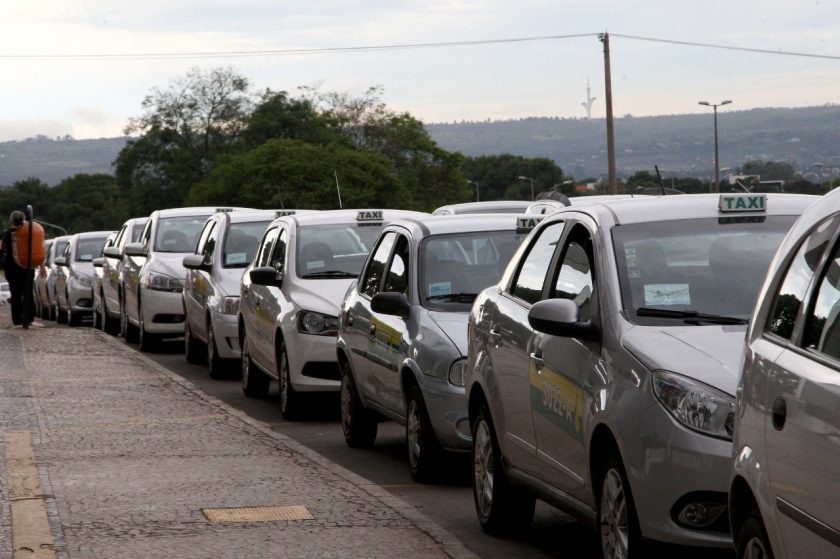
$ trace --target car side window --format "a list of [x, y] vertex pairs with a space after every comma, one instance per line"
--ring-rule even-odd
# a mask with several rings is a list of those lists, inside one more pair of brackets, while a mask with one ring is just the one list
[[205, 249], [207, 242], [211, 232], [215, 227], [215, 220], [208, 220], [203, 227], [199, 235], [196, 250], [196, 254], [206, 254]]
[[123, 225], [111, 246], [116, 246], [121, 247], [122, 245], [122, 240], [124, 236], [127, 226]]
[[280, 231], [279, 227], [274, 227], [267, 231], [260, 246], [259, 253], [255, 261], [255, 267], [264, 267], [268, 265], [270, 255], [272, 246]]
[[816, 293], [816, 298], [811, 311], [808, 315], [802, 343], [803, 347], [817, 351], [836, 359], [840, 360], [840, 242], [834, 248], [828, 264], [823, 274]]
[[72, 244], [73, 243], [69, 242], [65, 245], [64, 250], [62, 255], [63, 255], [67, 261], [68, 265], [69, 264], [71, 260]]
[[279, 273], [284, 273], [285, 271], [286, 250], [287, 244], [287, 237], [285, 229], [281, 229], [278, 239], [274, 247], [269, 265], [275, 269]]
[[392, 232], [388, 232], [381, 239], [370, 261], [360, 286], [361, 293], [371, 297], [378, 292], [384, 270], [396, 238], [396, 233]]
[[771, 333], [790, 340], [794, 330], [794, 325], [809, 285], [824, 253], [831, 237], [836, 229], [838, 218], [831, 218], [822, 224], [804, 241], [791, 262], [785, 276], [775, 297], [766, 330]]
[[148, 249], [150, 245], [151, 235], [152, 221], [153, 220], [149, 219], [146, 224], [144, 228], [143, 232], [140, 238], [140, 242], [144, 248]]
[[215, 249], [217, 243], [218, 231], [217, 223], [213, 221], [205, 244], [203, 248], [200, 252], [204, 255], [205, 262], [209, 263], [212, 262]]
[[408, 239], [404, 236], [400, 235], [396, 242], [396, 247], [389, 267], [385, 277], [385, 283], [383, 289], [386, 292], [395, 292], [406, 293], [408, 286], [409, 244]]
[[510, 290], [512, 295], [530, 304], [537, 303], [540, 299], [550, 263], [558, 242], [565, 226], [565, 222], [558, 222], [544, 228], [525, 255]]
[[591, 305], [594, 289], [592, 266], [592, 242], [588, 232], [581, 227], [573, 231], [565, 249], [554, 286], [549, 297], [556, 298], [572, 299], [579, 307], [579, 320], [583, 322], [590, 320], [593, 311]]

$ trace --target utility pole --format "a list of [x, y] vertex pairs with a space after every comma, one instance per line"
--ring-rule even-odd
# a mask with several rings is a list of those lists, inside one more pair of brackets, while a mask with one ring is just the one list
[[604, 46], [605, 82], [606, 121], [607, 131], [608, 166], [609, 178], [609, 192], [614, 195], [617, 194], [617, 182], [615, 152], [611, 82], [609, 43], [609, 37], [607, 32], [598, 35]]

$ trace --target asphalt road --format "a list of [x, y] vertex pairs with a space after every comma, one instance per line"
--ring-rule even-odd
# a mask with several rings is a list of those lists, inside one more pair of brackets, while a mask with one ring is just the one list
[[[455, 456], [446, 466], [446, 473], [433, 484], [419, 484], [413, 481], [408, 470], [403, 427], [391, 422], [383, 422], [380, 426], [375, 446], [371, 449], [351, 449], [345, 444], [339, 422], [339, 402], [337, 394], [311, 398], [307, 415], [297, 421], [286, 421], [281, 417], [276, 382], [266, 399], [245, 398], [238, 380], [211, 380], [205, 366], [187, 364], [182, 352], [183, 345], [178, 342], [167, 342], [160, 347], [160, 351], [146, 355], [199, 387], [207, 393], [242, 411], [314, 450], [338, 464], [381, 486], [422, 511], [438, 524], [453, 533], [473, 552], [484, 559], [589, 558], [595, 555], [595, 531], [556, 509], [538, 501], [534, 523], [530, 531], [521, 537], [510, 539], [499, 539], [483, 534], [476, 519], [470, 481], [470, 463], [468, 454]], [[655, 546], [655, 556], [679, 556], [683, 559], [731, 558], [733, 554], [666, 546]]]

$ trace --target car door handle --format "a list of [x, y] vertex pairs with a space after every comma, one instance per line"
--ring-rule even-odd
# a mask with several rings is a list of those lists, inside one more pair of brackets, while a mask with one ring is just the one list
[[369, 325], [369, 335], [374, 336], [376, 332], [376, 324], [371, 322]]
[[530, 354], [530, 359], [536, 364], [537, 368], [537, 373], [541, 375], [541, 370], [544, 364], [544, 362], [541, 351], [536, 351], [531, 353]]
[[489, 332], [489, 336], [490, 340], [494, 343], [498, 343], [501, 339], [501, 333], [499, 329], [494, 327]]
[[352, 326], [354, 322], [354, 315], [350, 313], [348, 313], [347, 316], [347, 326]]
[[785, 399], [779, 395], [774, 402], [772, 408], [772, 422], [773, 426], [777, 431], [781, 431], [784, 427], [786, 420], [786, 414], [787, 412]]

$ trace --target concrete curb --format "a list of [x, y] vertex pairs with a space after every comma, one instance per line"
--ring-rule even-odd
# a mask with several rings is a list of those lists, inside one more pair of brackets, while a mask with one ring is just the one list
[[281, 433], [275, 431], [264, 423], [253, 418], [218, 399], [209, 395], [189, 381], [114, 337], [97, 330], [92, 332], [111, 345], [133, 353], [150, 368], [204, 401], [215, 406], [253, 428], [276, 440], [337, 476], [360, 488], [413, 523], [418, 528], [440, 544], [444, 552], [453, 559], [478, 559], [478, 556], [465, 547], [458, 538], [428, 518], [414, 507], [370, 481], [333, 462], [313, 450]]

